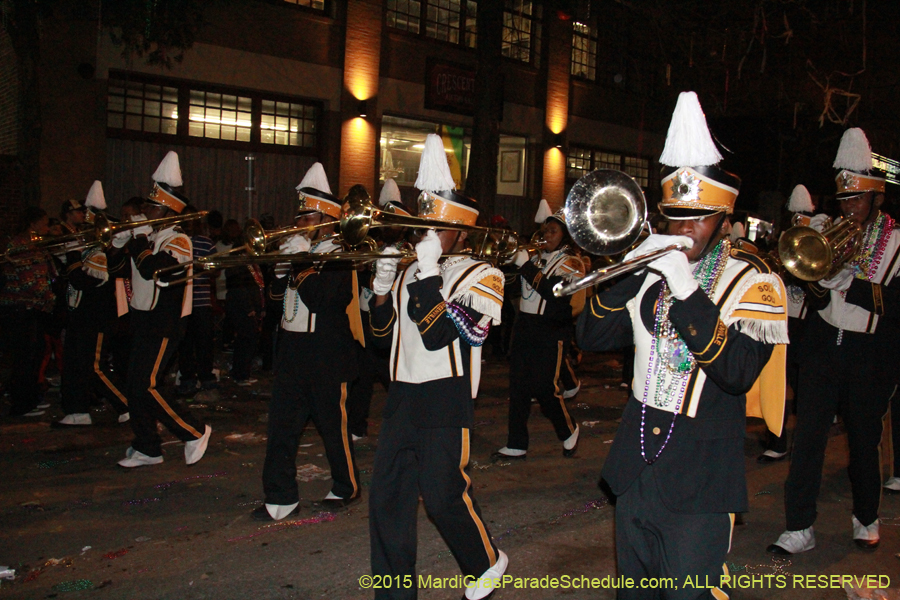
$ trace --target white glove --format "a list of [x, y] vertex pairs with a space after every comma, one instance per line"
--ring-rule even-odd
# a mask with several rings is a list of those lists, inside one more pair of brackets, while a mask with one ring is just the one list
[[512, 256], [512, 261], [516, 267], [521, 267], [530, 260], [530, 256], [527, 250], [519, 250]]
[[675, 251], [667, 254], [649, 263], [648, 268], [657, 271], [664, 277], [673, 296], [680, 300], [685, 300], [700, 286], [693, 276], [693, 271], [685, 254], [679, 251]]
[[279, 254], [295, 254], [308, 252], [311, 246], [310, 240], [307, 237], [297, 234], [286, 239], [279, 245]]
[[375, 275], [373, 283], [373, 291], [376, 295], [383, 296], [390, 292], [396, 276], [398, 265], [401, 260], [399, 256], [390, 259], [386, 256], [399, 255], [400, 251], [393, 246], [389, 246], [382, 251], [382, 255], [387, 258], [381, 258], [376, 261]]
[[854, 270], [850, 267], [846, 267], [841, 270], [833, 277], [829, 279], [824, 279], [819, 282], [819, 285], [824, 288], [839, 291], [848, 290], [854, 277]]
[[434, 230], [429, 229], [427, 233], [415, 247], [418, 263], [419, 271], [417, 278], [421, 280], [432, 276], [439, 275], [440, 271], [438, 261], [443, 251], [441, 241], [437, 234]]
[[[145, 225], [130, 230], [133, 237], [138, 237], [136, 236], [143, 235], [148, 236], [153, 232], [153, 228], [149, 225]], [[141, 214], [131, 216], [130, 220], [133, 222], [147, 221], [147, 217]]]
[[112, 246], [116, 248], [122, 248], [127, 245], [132, 238], [132, 230], [127, 230], [114, 234], [111, 242]]
[[626, 254], [624, 260], [629, 260], [669, 246], [677, 243], [683, 245], [685, 249], [691, 248], [693, 244], [693, 240], [685, 236], [676, 236], [657, 234], [651, 234], [637, 247]]
[[810, 218], [809, 227], [814, 229], [819, 232], [823, 232], [826, 224], [829, 219], [828, 215], [824, 214], [817, 214]]

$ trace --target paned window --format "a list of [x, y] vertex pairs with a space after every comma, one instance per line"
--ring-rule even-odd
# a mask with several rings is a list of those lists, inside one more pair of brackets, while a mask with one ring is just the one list
[[174, 87], [120, 79], [110, 76], [108, 90], [107, 124], [109, 128], [151, 133], [176, 135], [178, 115], [177, 111], [178, 89]]
[[386, 17], [388, 26], [394, 28], [413, 33], [419, 33], [421, 20], [422, 2], [415, 0], [387, 0], [387, 6]]
[[465, 3], [460, 0], [429, 0], [426, 4], [426, 17], [425, 21], [427, 37], [456, 44], [460, 44], [460, 37], [463, 27]]
[[264, 92], [213, 87], [207, 88], [201, 84], [134, 74], [126, 74], [112, 71], [109, 78], [107, 106], [107, 132], [110, 137], [144, 138], [159, 141], [161, 135], [173, 136], [170, 142], [197, 145], [214, 145], [272, 151], [274, 146], [283, 146], [283, 151], [304, 154], [317, 154], [319, 141], [318, 134], [322, 110], [321, 103], [290, 97], [274, 97]]
[[268, 144], [315, 147], [316, 142], [318, 111], [315, 106], [286, 102], [277, 102], [263, 99], [261, 117], [261, 143]]
[[571, 68], [571, 74], [577, 77], [581, 77], [592, 81], [596, 79], [597, 43], [597, 34], [589, 26], [576, 22], [573, 27], [573, 38]]
[[537, 56], [540, 45], [541, 25], [541, 6], [536, 2], [529, 0], [505, 0], [503, 31], [503, 39], [502, 52], [504, 56], [528, 63], [532, 62], [532, 55]]
[[250, 142], [252, 125], [251, 110], [251, 98], [233, 95], [208, 92], [192, 89], [190, 93], [189, 124], [189, 135], [193, 137], [201, 137], [225, 140]]
[[570, 186], [581, 177], [591, 171], [598, 169], [613, 169], [622, 171], [633, 177], [642, 188], [647, 189], [650, 185], [650, 160], [642, 157], [625, 155], [618, 153], [574, 147], [570, 146], [567, 157], [567, 168], [566, 172], [567, 182]]

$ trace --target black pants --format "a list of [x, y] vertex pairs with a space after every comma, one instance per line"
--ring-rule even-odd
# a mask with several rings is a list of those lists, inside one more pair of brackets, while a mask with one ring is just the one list
[[556, 347], [538, 346], [532, 345], [517, 335], [511, 352], [510, 381], [509, 389], [510, 399], [508, 422], [509, 429], [507, 447], [513, 449], [528, 450], [529, 438], [527, 424], [531, 408], [531, 399], [536, 398], [544, 415], [550, 420], [560, 441], [564, 441], [574, 433], [576, 425], [567, 410], [563, 396], [564, 389], [560, 377], [561, 371], [567, 367], [566, 363], [570, 342], [559, 341]]
[[161, 422], [173, 435], [185, 442], [199, 439], [204, 433], [204, 426], [184, 406], [165, 400], [158, 388], [162, 378], [161, 370], [171, 357], [178, 345], [178, 340], [153, 335], [145, 331], [135, 331], [132, 344], [125, 395], [129, 398], [130, 422], [135, 437], [132, 447], [136, 450], [152, 457], [161, 456], [161, 440], [157, 430], [157, 422]]
[[849, 472], [853, 501], [853, 513], [862, 525], [869, 525], [877, 518], [881, 492], [880, 456], [878, 450], [883, 430], [882, 420], [896, 386], [890, 379], [866, 375], [846, 364], [823, 361], [801, 367], [799, 385], [802, 392], [798, 398], [790, 471], [785, 486], [786, 529], [801, 530], [812, 526], [817, 516], [816, 503], [820, 488], [828, 433], [838, 409], [847, 432], [849, 448]]
[[124, 386], [117, 373], [110, 371], [104, 359], [108, 350], [108, 337], [113, 323], [99, 323], [89, 315], [73, 313], [70, 317], [66, 332], [64, 344], [64, 362], [61, 383], [61, 405], [65, 414], [75, 414], [88, 413], [90, 408], [91, 392], [96, 393], [108, 401], [118, 415], [129, 411], [127, 398], [124, 394]]
[[367, 422], [375, 381], [379, 381], [387, 392], [390, 386], [389, 351], [375, 349], [370, 346], [366, 348], [357, 345], [359, 372], [359, 376], [352, 386], [348, 397], [349, 429], [352, 434], [361, 437], [366, 437], [368, 433], [368, 426]]
[[333, 480], [332, 493], [342, 498], [352, 498], [360, 494], [359, 474], [348, 426], [346, 405], [349, 383], [329, 380], [311, 375], [308, 364], [303, 364], [307, 357], [301, 356], [294, 347], [296, 340], [290, 333], [281, 337], [277, 361], [277, 369], [269, 407], [267, 448], [263, 472], [263, 484], [266, 504], [289, 505], [299, 501], [299, 493], [296, 478], [296, 460], [301, 434], [308, 420], [312, 419], [323, 441]]
[[[465, 470], [469, 461], [470, 440], [468, 428], [418, 428], [413, 423], [410, 400], [401, 400], [393, 416], [383, 420], [374, 462], [369, 502], [371, 561], [373, 575], [411, 577], [413, 581], [413, 587], [376, 591], [375, 598], [409, 599], [416, 598], [416, 580], [417, 514], [420, 495], [423, 500], [425, 509], [455, 557], [463, 574], [479, 577], [498, 560], [499, 553], [481, 516], [479, 507], [471, 493], [471, 481]], [[410, 393], [410, 385], [393, 384], [390, 394]]]
[[[672, 512], [665, 505], [657, 483], [653, 477], [654, 467], [648, 467], [617, 500], [615, 509], [617, 562], [619, 575], [633, 579], [636, 585], [634, 589], [619, 589], [616, 596], [620, 600], [687, 600], [715, 598], [712, 589], [703, 589], [708, 585], [723, 589], [721, 579], [727, 554], [730, 549], [733, 515], [729, 513], [685, 514]], [[647, 589], [640, 586], [641, 579], [673, 578], [678, 589]], [[691, 576], [692, 584], [686, 585], [686, 576]]]
[[226, 320], [231, 323], [234, 333], [232, 376], [234, 380], [244, 380], [250, 377], [252, 361], [255, 356], [259, 337], [259, 331], [256, 317], [249, 315], [245, 304], [241, 303], [230, 303], [226, 300]]
[[38, 375], [45, 348], [44, 333], [47, 321], [51, 318], [50, 314], [35, 310], [17, 310], [5, 313], [2, 319], [2, 332], [4, 352], [10, 357], [11, 373], [8, 384], [11, 402], [10, 416], [20, 416], [34, 410], [39, 403], [42, 395], [38, 382]]
[[182, 381], [194, 382], [199, 381], [203, 383], [214, 381], [216, 377], [213, 373], [214, 339], [214, 319], [211, 307], [195, 307], [187, 318], [187, 326], [184, 337], [179, 347], [178, 363]]

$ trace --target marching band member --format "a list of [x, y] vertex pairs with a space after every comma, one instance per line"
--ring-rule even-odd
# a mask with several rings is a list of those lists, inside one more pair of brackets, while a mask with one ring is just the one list
[[[164, 461], [156, 422], [162, 422], [166, 428], [185, 443], [185, 461], [189, 466], [200, 460], [205, 453], [212, 430], [209, 425], [204, 425], [187, 410], [166, 400], [157, 388], [162, 371], [177, 348], [183, 331], [182, 318], [190, 313], [192, 302], [192, 285], [157, 286], [153, 276], [158, 269], [192, 262], [191, 240], [175, 225], [154, 230], [149, 225], [121, 232], [113, 240], [113, 247], [126, 247], [131, 258], [130, 264], [132, 293], [130, 316], [133, 335], [125, 394], [129, 401], [130, 421], [135, 438], [119, 465], [128, 468], [159, 464]], [[188, 199], [172, 188], [183, 186], [177, 153], [169, 151], [153, 175], [154, 186], [143, 208], [143, 218], [152, 220], [180, 213], [188, 203]], [[172, 279], [184, 276], [184, 270], [169, 274]]]
[[[416, 246], [417, 260], [398, 271], [399, 257], [378, 260], [373, 288], [376, 296], [369, 309], [373, 341], [391, 349], [391, 380], [374, 462], [369, 505], [372, 572], [402, 582], [399, 588], [376, 590], [376, 598], [416, 598], [416, 521], [419, 498], [451, 550], [468, 582], [465, 597], [471, 600], [485, 597], [493, 590], [484, 586], [481, 578], [499, 578], [506, 571], [508, 557], [495, 546], [471, 491], [471, 481], [465, 470], [469, 462], [470, 436], [481, 365], [481, 347], [492, 323], [499, 323], [503, 294], [503, 275], [499, 270], [465, 255], [441, 260], [441, 254], [461, 251], [467, 235], [466, 231], [430, 230]], [[477, 202], [456, 192], [440, 136], [428, 134], [423, 152], [416, 187], [422, 191], [418, 201], [418, 216], [439, 223], [475, 224], [478, 214]]]
[[[64, 344], [64, 363], [60, 388], [61, 406], [66, 416], [50, 425], [55, 428], [88, 426], [92, 424], [89, 393], [92, 389], [107, 400], [119, 416], [119, 423], [129, 420], [128, 401], [123, 392], [124, 387], [117, 374], [112, 372], [104, 361], [109, 345], [108, 339], [117, 318], [115, 279], [110, 279], [109, 272], [121, 270], [122, 265], [108, 265], [107, 253], [102, 247], [94, 247], [83, 250], [75, 249], [66, 252], [69, 315]], [[95, 181], [90, 189], [85, 202], [89, 221], [93, 221], [93, 214], [107, 209], [101, 181]], [[117, 261], [126, 262], [127, 256], [123, 253], [113, 254]]]
[[[299, 492], [296, 477], [296, 458], [301, 434], [308, 420], [312, 419], [323, 441], [333, 483], [332, 488], [320, 505], [332, 509], [348, 506], [360, 500], [359, 472], [348, 427], [346, 402], [350, 385], [357, 377], [356, 345], [348, 317], [348, 307], [353, 304], [353, 272], [344, 266], [326, 263], [312, 264], [307, 261], [281, 264], [276, 267], [272, 295], [283, 300], [284, 311], [275, 364], [276, 373], [269, 407], [267, 448], [263, 472], [264, 504], [252, 512], [255, 520], [280, 520], [296, 511], [299, 504]], [[340, 216], [341, 201], [331, 194], [323, 166], [316, 162], [306, 174], [298, 187], [299, 205], [295, 222], [297, 226], [311, 226], [326, 223], [336, 224]], [[310, 253], [326, 254], [340, 250], [340, 245], [328, 236], [334, 231], [334, 225], [302, 235], [296, 235], [282, 243], [281, 252], [285, 254]]]
[[[544, 246], [531, 258], [526, 250], [521, 250], [514, 256], [514, 263], [519, 268], [522, 282], [522, 294], [519, 304], [519, 313], [514, 326], [510, 357], [508, 435], [507, 445], [492, 455], [493, 459], [524, 459], [529, 445], [528, 424], [532, 398], [536, 398], [544, 415], [550, 420], [563, 447], [563, 457], [572, 457], [576, 452], [580, 428], [569, 414], [565, 402], [566, 387], [563, 379], [569, 368], [567, 360], [573, 337], [573, 312], [583, 308], [585, 291], [580, 291], [570, 297], [556, 298], [552, 286], [561, 281], [569, 282], [584, 275], [583, 261], [568, 249], [571, 244], [563, 212], [560, 210], [542, 220], [541, 231]], [[541, 200], [541, 208], [550, 213], [546, 200]]]
[[[583, 350], [604, 351], [635, 344], [634, 388], [601, 474], [616, 495], [616, 544], [619, 575], [634, 578], [673, 577], [680, 589], [666, 590], [664, 596], [640, 590], [619, 589], [618, 598], [726, 598], [721, 589], [697, 590], [680, 586], [688, 575], [696, 581], [719, 582], [730, 545], [734, 513], [748, 510], [744, 460], [745, 411], [765, 417], [768, 425], [778, 431], [782, 425], [787, 321], [783, 283], [758, 257], [733, 248], [726, 237], [726, 215], [732, 212], [740, 183], [738, 178], [715, 165], [722, 159], [711, 138], [696, 94], [686, 91], [679, 96], [660, 161], [663, 165], [661, 210], [668, 220], [668, 235], [651, 235], [625, 258], [629, 258], [681, 242], [686, 249], [667, 253], [592, 299], [578, 320], [576, 339]], [[774, 403], [757, 410], [759, 399]]]
[[900, 264], [900, 240], [894, 219], [879, 210], [884, 200], [885, 179], [873, 173], [870, 145], [862, 129], [854, 128], [844, 132], [835, 162], [837, 194], [842, 214], [860, 227], [862, 234], [858, 255], [833, 277], [809, 285], [807, 299], [811, 308], [801, 350], [797, 414], [789, 475], [785, 485], [786, 530], [767, 551], [785, 556], [815, 548], [814, 522], [829, 429], [837, 412], [841, 414], [849, 445], [849, 473], [853, 498], [852, 526], [854, 543], [862, 549], [875, 549], [880, 542], [878, 512], [881, 488], [878, 448], [882, 432], [882, 418], [896, 387], [897, 329], [900, 325], [900, 281], [896, 277]]

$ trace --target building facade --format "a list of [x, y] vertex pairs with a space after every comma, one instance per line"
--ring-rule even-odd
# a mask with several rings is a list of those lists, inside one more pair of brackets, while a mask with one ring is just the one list
[[[98, 3], [94, 18], [49, 18], [42, 23], [40, 76], [41, 136], [40, 203], [52, 213], [65, 198], [83, 198], [94, 179], [101, 179], [113, 215], [126, 199], [149, 192], [151, 174], [168, 149], [179, 151], [185, 183], [184, 192], [201, 209], [216, 209], [237, 220], [272, 212], [279, 224], [289, 221], [295, 207], [295, 187], [313, 161], [322, 161], [336, 196], [361, 182], [376, 198], [385, 177], [395, 178], [406, 203], [414, 206], [416, 170], [426, 134], [440, 133], [459, 189], [465, 187], [472, 137], [478, 35], [476, 21], [478, 2], [462, 0], [235, 0], [202, 3], [204, 24], [182, 61], [165, 68], [150, 66], [112, 43]], [[658, 188], [658, 158], [663, 144], [668, 108], [622, 84], [621, 57], [597, 35], [597, 25], [534, 0], [504, 0], [502, 80], [503, 94], [495, 210], [520, 231], [530, 231], [532, 217], [541, 197], [557, 208], [578, 176], [598, 167], [618, 168], [634, 176], [652, 200]], [[7, 140], [16, 123], [6, 87], [0, 89], [0, 141]], [[8, 73], [14, 56], [0, 37], [0, 70]], [[1, 169], [15, 154], [15, 143], [3, 142]]]

